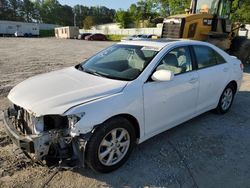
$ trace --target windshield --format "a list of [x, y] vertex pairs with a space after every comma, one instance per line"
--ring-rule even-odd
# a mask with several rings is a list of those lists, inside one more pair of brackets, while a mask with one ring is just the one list
[[198, 0], [197, 3], [196, 13], [207, 13], [216, 14], [217, 12], [219, 0], [210, 0], [212, 1], [204, 0]]
[[114, 45], [95, 55], [91, 58], [79, 65], [79, 69], [83, 71], [97, 76], [101, 76], [113, 79], [124, 80], [131, 81], [138, 77], [140, 74], [155, 56], [158, 52], [158, 49], [150, 47], [137, 46], [131, 45]]

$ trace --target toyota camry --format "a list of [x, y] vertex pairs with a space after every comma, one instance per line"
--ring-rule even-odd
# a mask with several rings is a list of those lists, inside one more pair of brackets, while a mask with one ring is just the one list
[[6, 131], [15, 144], [34, 160], [47, 162], [56, 161], [65, 161], [69, 164], [73, 163], [82, 166], [86, 165], [97, 172], [110, 172], [124, 164], [135, 146], [160, 133], [176, 126], [207, 111], [213, 110], [220, 114], [225, 114], [231, 107], [236, 94], [241, 84], [243, 66], [239, 60], [216, 47], [208, 43], [188, 40], [162, 40], [156, 41], [140, 40], [138, 41], [127, 41], [119, 43], [107, 48], [79, 64], [75, 66], [29, 78], [15, 86], [8, 95], [11, 105], [4, 113]]

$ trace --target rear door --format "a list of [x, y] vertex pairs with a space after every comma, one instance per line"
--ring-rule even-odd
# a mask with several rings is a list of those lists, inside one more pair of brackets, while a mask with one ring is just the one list
[[196, 46], [193, 46], [193, 51], [195, 55], [196, 59], [197, 66], [197, 70], [199, 77], [200, 84], [199, 89], [198, 101], [197, 108], [197, 113], [202, 112], [208, 110], [217, 106], [218, 100], [228, 81], [230, 73], [229, 65], [221, 55], [209, 46], [198, 45], [194, 45]]

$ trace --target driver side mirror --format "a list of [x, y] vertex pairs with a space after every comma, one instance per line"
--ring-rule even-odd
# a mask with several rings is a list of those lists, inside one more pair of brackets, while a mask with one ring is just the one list
[[168, 70], [157, 70], [157, 72], [156, 70], [152, 76], [151, 75], [152, 80], [160, 82], [169, 81], [173, 80], [174, 76], [174, 73]]

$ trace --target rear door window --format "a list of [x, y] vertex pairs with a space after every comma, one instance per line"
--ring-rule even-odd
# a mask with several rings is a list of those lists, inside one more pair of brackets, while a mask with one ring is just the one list
[[226, 63], [226, 60], [219, 54], [215, 51], [214, 51], [217, 62], [217, 64], [221, 64]]
[[195, 54], [198, 67], [198, 69], [201, 69], [213, 66], [219, 64], [226, 63], [225, 59], [218, 53], [216, 51], [209, 47], [205, 46], [193, 46], [194, 52]]

